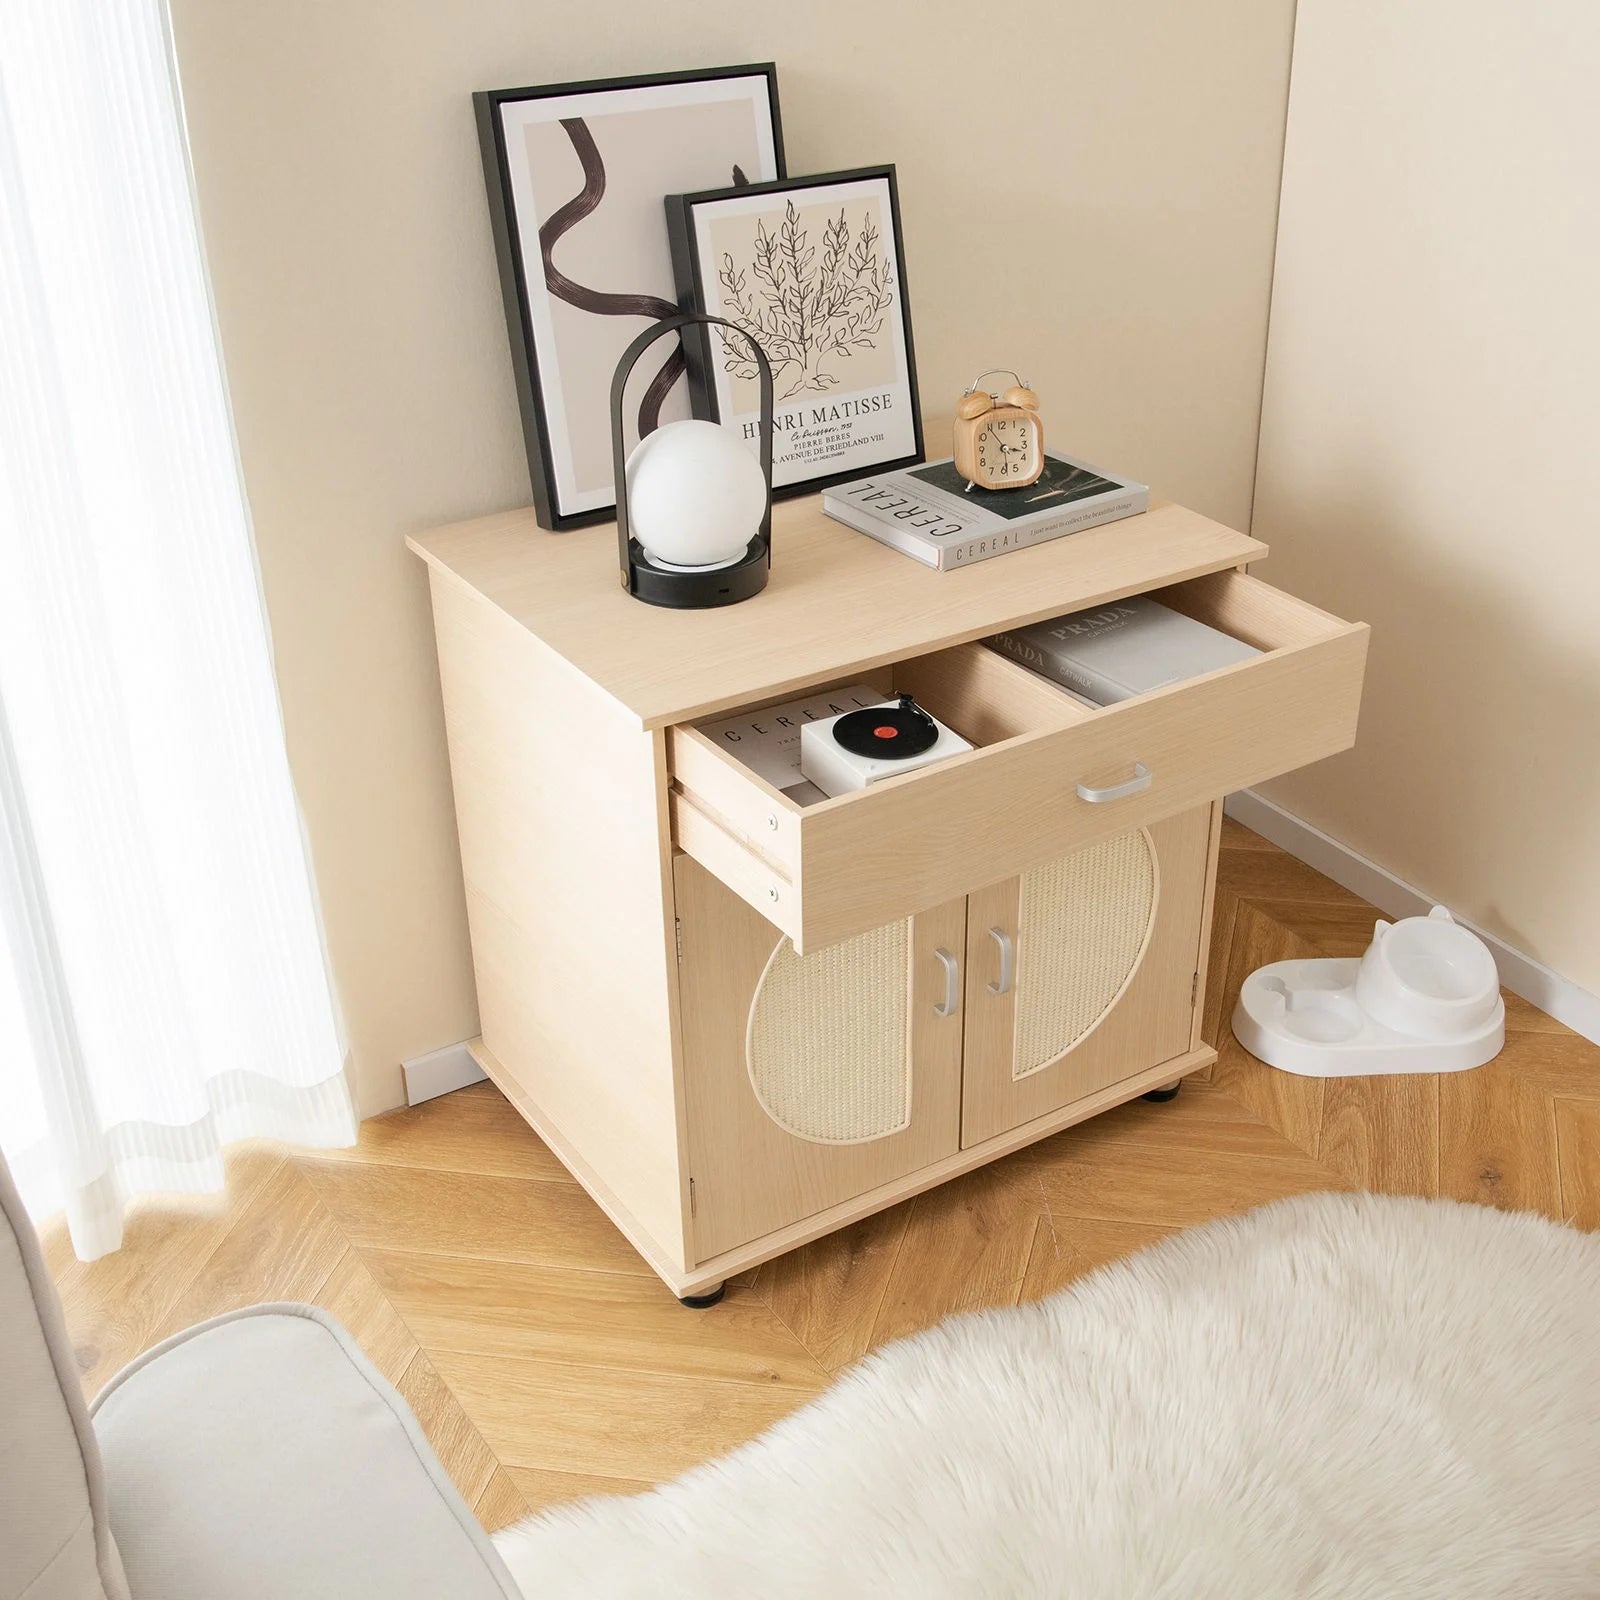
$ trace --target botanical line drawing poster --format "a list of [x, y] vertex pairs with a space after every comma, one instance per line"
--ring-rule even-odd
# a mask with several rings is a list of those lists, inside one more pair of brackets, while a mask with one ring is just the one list
[[[709, 246], [718, 273], [716, 312], [759, 339], [773, 367], [775, 401], [885, 384], [897, 373], [892, 323], [885, 325], [896, 299], [895, 263], [886, 247], [876, 195], [852, 201], [841, 197], [799, 206], [786, 197], [781, 216], [715, 214], [708, 226]], [[737, 337], [720, 336], [720, 363], [734, 410], [755, 409], [755, 372]]]
[[[803, 180], [717, 196], [689, 196], [698, 297], [705, 309], [758, 339], [773, 369], [775, 406], [774, 486], [806, 486], [921, 458], [910, 334], [891, 175], [881, 168], [869, 175]], [[718, 328], [707, 341], [707, 382], [718, 420], [752, 432], [759, 408], [756, 372], [743, 339]]]

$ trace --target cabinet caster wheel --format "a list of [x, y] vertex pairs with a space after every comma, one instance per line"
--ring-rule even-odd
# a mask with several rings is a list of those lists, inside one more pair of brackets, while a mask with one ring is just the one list
[[691, 1309], [705, 1309], [717, 1305], [725, 1296], [727, 1285], [725, 1281], [712, 1288], [696, 1294], [679, 1297], [681, 1305]]
[[1147, 1101], [1159, 1103], [1170, 1102], [1178, 1096], [1181, 1086], [1181, 1080], [1168, 1085], [1146, 1092], [1142, 1098]]

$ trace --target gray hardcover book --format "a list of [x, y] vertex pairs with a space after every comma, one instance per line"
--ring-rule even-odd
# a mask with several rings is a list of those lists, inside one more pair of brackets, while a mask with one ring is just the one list
[[1109, 705], [1258, 656], [1256, 648], [1146, 597], [1136, 596], [994, 636], [988, 644], [1097, 705]]

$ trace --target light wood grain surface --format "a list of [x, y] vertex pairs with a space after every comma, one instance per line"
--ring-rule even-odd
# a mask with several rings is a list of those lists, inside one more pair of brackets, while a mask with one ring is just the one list
[[1600, 1049], [1513, 997], [1505, 1052], [1485, 1069], [1450, 1077], [1318, 1084], [1314, 1095], [1230, 1046], [1225, 1023], [1244, 972], [1282, 956], [1356, 955], [1370, 936], [1374, 909], [1233, 823], [1224, 821], [1204, 1029], [1223, 1054], [1168, 1106], [1135, 1101], [778, 1257], [740, 1279], [716, 1309], [683, 1310], [491, 1084], [482, 1084], [365, 1126], [355, 1152], [302, 1157], [260, 1145], [232, 1152], [225, 1198], [144, 1202], [133, 1212], [124, 1249], [89, 1266], [73, 1261], [59, 1225], [45, 1239], [88, 1390], [187, 1318], [282, 1294], [328, 1307], [412, 1401], [451, 1473], [489, 1526], [582, 1494], [631, 1491], [742, 1442], [887, 1337], [926, 1326], [955, 1309], [1035, 1298], [1182, 1226], [1311, 1189], [1373, 1187], [1522, 1206], [1600, 1229]]
[[747, 1065], [746, 1033], [753, 1000], [780, 935], [686, 855], [676, 861], [677, 902], [682, 938], [681, 984], [684, 1048], [692, 1067], [687, 1084], [689, 1154], [695, 1186], [694, 1235], [698, 1261], [721, 1253], [954, 1154], [960, 1142], [964, 1015], [937, 1016], [933, 1008], [943, 989], [934, 949], [942, 946], [962, 961], [966, 918], [965, 901], [953, 902], [910, 918], [906, 970], [898, 975], [908, 997], [904, 1065], [908, 1074], [909, 1122], [900, 1131], [857, 1143], [823, 1143], [795, 1137], [777, 1124], [756, 1098]]
[[971, 1146], [1112, 1084], [1125, 1073], [1128, 1061], [1159, 1063], [1186, 1053], [1191, 1040], [1204, 882], [1207, 871], [1213, 807], [1205, 806], [1155, 824], [1149, 834], [1156, 861], [1157, 895], [1148, 942], [1126, 986], [1102, 1020], [1055, 1064], [1015, 1078], [1017, 995], [1029, 981], [1031, 950], [1019, 942], [1014, 983], [1003, 996], [989, 988], [998, 976], [996, 946], [986, 933], [995, 925], [1017, 938], [1021, 884], [1014, 878], [973, 895], [968, 903], [967, 1040], [963, 1069], [962, 1142]]
[[[1262, 655], [1109, 707], [1088, 709], [982, 645], [968, 644], [895, 666], [895, 683], [918, 691], [928, 709], [981, 746], [947, 760], [802, 809], [693, 729], [675, 729], [668, 745], [675, 783], [696, 806], [693, 816], [676, 809], [677, 843], [809, 950], [998, 881], [1057, 856], [1203, 804], [1221, 795], [1347, 748], [1355, 738], [1368, 637], [1366, 625], [1342, 622], [1241, 573], [1229, 571], [1161, 591], [1177, 603], [1259, 645]], [[1122, 782], [1141, 764], [1150, 776], [1145, 790], [1109, 804], [1085, 801], [1074, 787]]]
[[616, 704], [481, 596], [437, 571], [431, 584], [458, 831], [483, 1039], [500, 1064], [552, 1120], [579, 1155], [604, 1169], [619, 1200], [673, 1260], [685, 1261], [687, 1182], [680, 1160], [672, 1033], [676, 975], [668, 883], [664, 735], [646, 733]]
[[433, 566], [453, 573], [535, 634], [652, 728], [697, 718], [1035, 620], [1257, 559], [1267, 554], [1265, 545], [1184, 508], [1164, 504], [1142, 515], [949, 573], [937, 573], [823, 516], [816, 496], [779, 503], [774, 512], [774, 565], [768, 588], [749, 601], [716, 610], [672, 611], [640, 604], [619, 588], [613, 525], [554, 535], [537, 529], [531, 509], [505, 513], [411, 537], [409, 547]]

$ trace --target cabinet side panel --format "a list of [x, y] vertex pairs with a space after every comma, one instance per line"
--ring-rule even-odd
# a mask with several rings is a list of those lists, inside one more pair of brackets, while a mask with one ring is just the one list
[[488, 601], [435, 569], [431, 587], [483, 1041], [506, 1072], [670, 1259], [687, 1262], [672, 1049], [672, 919], [663, 868], [665, 783], [656, 740], [624, 710]]

